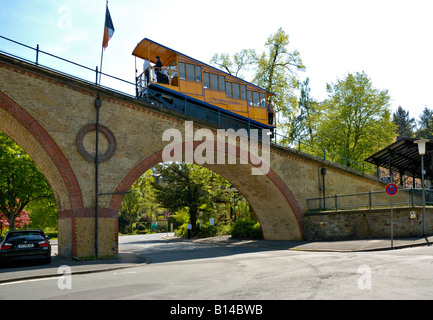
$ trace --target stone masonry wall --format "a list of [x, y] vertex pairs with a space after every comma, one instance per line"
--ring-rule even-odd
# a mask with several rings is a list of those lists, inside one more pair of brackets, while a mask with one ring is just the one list
[[[313, 213], [306, 213], [304, 217], [304, 240], [335, 240], [358, 239], [390, 238], [391, 232], [391, 209], [385, 209], [348, 211], [335, 212]], [[393, 215], [394, 229], [393, 231], [394, 237], [398, 238], [422, 236], [422, 207], [414, 207], [412, 208], [393, 208]], [[433, 234], [433, 208], [426, 208], [425, 231], [426, 234]]]

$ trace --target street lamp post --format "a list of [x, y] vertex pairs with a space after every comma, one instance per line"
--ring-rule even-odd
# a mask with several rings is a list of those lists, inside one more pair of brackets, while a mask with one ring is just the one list
[[424, 177], [425, 173], [424, 166], [424, 156], [426, 152], [426, 144], [429, 140], [425, 139], [421, 139], [413, 142], [418, 145], [418, 150], [421, 157], [421, 173], [422, 193], [422, 203], [423, 209], [422, 228], [422, 235], [425, 236], [425, 194]]
[[236, 221], [237, 217], [236, 210], [236, 205], [238, 201], [238, 198], [235, 193], [232, 198], [233, 207], [232, 211], [233, 210], [234, 221]]
[[96, 99], [94, 103], [96, 110], [96, 130], [95, 153], [95, 162], [94, 160], [95, 168], [95, 224], [94, 230], [95, 236], [95, 244], [94, 242], [95, 250], [95, 257], [98, 258], [98, 217], [99, 197], [98, 199], [99, 193], [98, 171], [99, 159], [99, 149], [98, 151], [99, 145], [99, 125], [100, 109], [102, 105], [102, 101], [99, 94]]

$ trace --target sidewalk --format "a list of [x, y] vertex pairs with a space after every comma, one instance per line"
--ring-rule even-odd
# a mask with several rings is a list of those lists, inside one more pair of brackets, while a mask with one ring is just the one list
[[[310, 251], [317, 252], [356, 252], [381, 251], [419, 246], [430, 246], [433, 242], [433, 236], [424, 238], [402, 239], [394, 239], [392, 249], [390, 239], [356, 240], [317, 242], [280, 241], [232, 239], [230, 236], [226, 236], [192, 240], [169, 237], [161, 234], [161, 238], [170, 241], [180, 241], [228, 246], [251, 246], [259, 248], [278, 250]], [[58, 256], [53, 256], [50, 264], [43, 265], [37, 264], [30, 266], [23, 266], [19, 265], [0, 269], [0, 286], [5, 283], [42, 278], [53, 277], [59, 277], [63, 275], [61, 270], [59, 274], [59, 267], [64, 265], [70, 267], [72, 274], [79, 274], [109, 271], [134, 267], [146, 264], [149, 262], [133, 253], [120, 250], [119, 255], [115, 258], [95, 260], [75, 260]]]
[[251, 240], [233, 239], [228, 236], [218, 237], [193, 240], [193, 242], [202, 243], [211, 243], [225, 245], [240, 245], [262, 247], [272, 249], [323, 252], [356, 252], [379, 251], [393, 250], [419, 246], [428, 246], [433, 244], [433, 236], [420, 238], [394, 239], [392, 246], [391, 248], [391, 239], [376, 239], [356, 240], [334, 241], [282, 241], [260, 240]]

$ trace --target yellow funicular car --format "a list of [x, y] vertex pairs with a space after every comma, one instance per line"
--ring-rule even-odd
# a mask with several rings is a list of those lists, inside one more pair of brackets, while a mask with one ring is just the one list
[[249, 82], [243, 80], [167, 47], [149, 39], [145, 38], [137, 45], [132, 54], [143, 62], [143, 69], [138, 72], [136, 67], [136, 93], [138, 97], [156, 100], [165, 107], [176, 110], [195, 117], [213, 122], [222, 126], [237, 129], [242, 128], [249, 129], [269, 129], [272, 133], [275, 128], [273, 113], [268, 104], [269, 100], [274, 94]]

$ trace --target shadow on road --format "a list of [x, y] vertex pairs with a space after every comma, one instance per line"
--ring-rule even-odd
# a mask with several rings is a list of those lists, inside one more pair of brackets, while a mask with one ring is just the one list
[[150, 260], [150, 263], [154, 264], [158, 263], [177, 262], [192, 260], [218, 258], [235, 255], [274, 250], [286, 250], [292, 246], [297, 246], [302, 243], [288, 242], [280, 243], [261, 240], [235, 240], [228, 237], [218, 238], [191, 240], [180, 238], [169, 237], [165, 239], [139, 238], [126, 241], [121, 243], [120, 248], [127, 250], [130, 248], [137, 254]]

